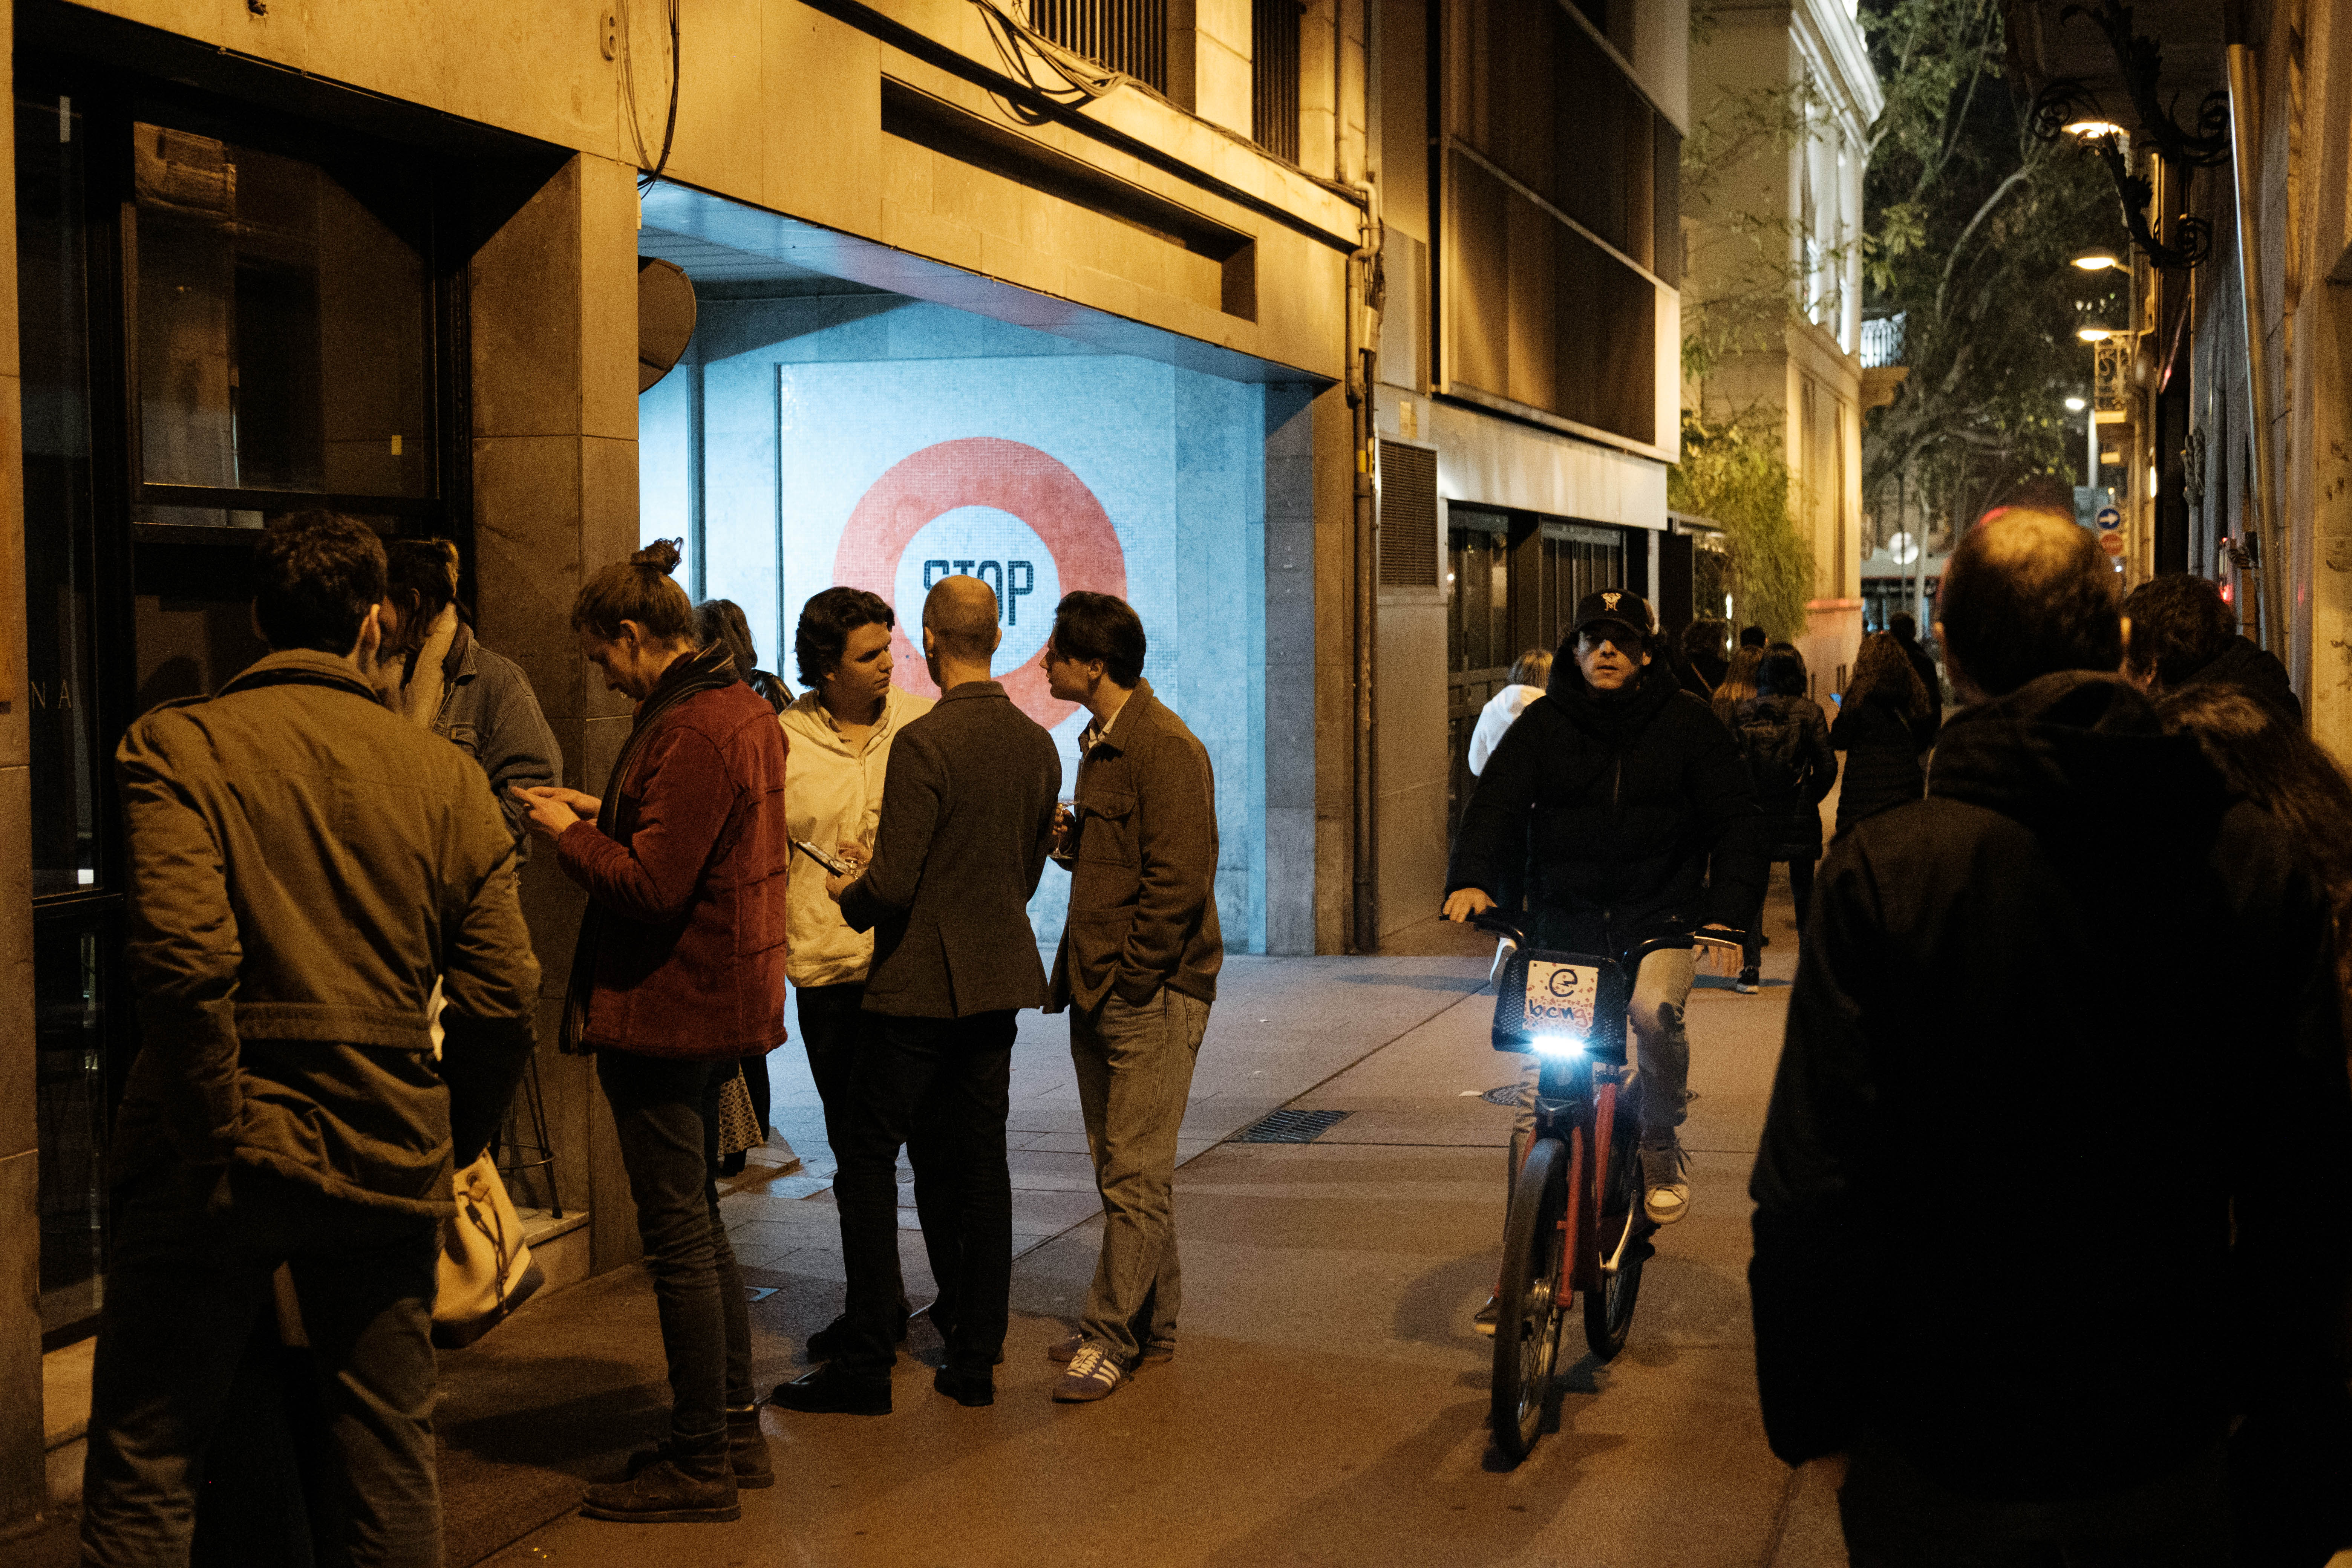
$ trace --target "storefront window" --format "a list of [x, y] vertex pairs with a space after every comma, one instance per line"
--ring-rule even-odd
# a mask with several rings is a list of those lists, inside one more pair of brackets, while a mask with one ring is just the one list
[[101, 881], [92, 595], [91, 456], [83, 165], [85, 138], [69, 98], [17, 101], [18, 273], [23, 412], [33, 891], [37, 899], [90, 889]]
[[421, 247], [420, 203], [396, 184], [356, 178], [349, 184], [318, 163], [144, 121], [131, 126], [140, 479], [146, 485], [139, 521], [262, 527], [264, 508], [248, 498], [186, 495], [190, 507], [152, 487], [422, 498], [433, 492], [429, 341], [432, 286]]

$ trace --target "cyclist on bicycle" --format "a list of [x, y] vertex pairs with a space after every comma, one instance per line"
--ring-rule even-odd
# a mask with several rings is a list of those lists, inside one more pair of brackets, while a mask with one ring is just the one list
[[[1585, 596], [1555, 662], [1546, 699], [1530, 704], [1496, 747], [1465, 812], [1449, 866], [1445, 917], [1462, 922], [1496, 905], [1490, 890], [1513, 885], [1523, 864], [1531, 946], [1623, 958], [1647, 944], [1660, 943], [1638, 961], [1629, 1019], [1639, 1071], [1644, 1212], [1659, 1226], [1680, 1220], [1690, 1204], [1677, 1131], [1684, 1121], [1689, 1052], [1683, 1015], [1695, 973], [1694, 934], [1737, 943], [1765, 892], [1769, 844], [1736, 740], [1703, 700], [1686, 693], [1655, 649], [1654, 618], [1641, 595], [1613, 589]], [[1533, 1072], [1524, 1081], [1512, 1147], [1515, 1172], [1533, 1121]]]

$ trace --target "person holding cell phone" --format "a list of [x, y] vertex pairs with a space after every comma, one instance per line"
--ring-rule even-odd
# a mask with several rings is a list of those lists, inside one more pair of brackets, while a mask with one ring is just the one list
[[[854, 873], [867, 859], [880, 815], [891, 744], [906, 723], [931, 710], [933, 701], [892, 684], [894, 610], [876, 594], [851, 587], [830, 587], [809, 598], [795, 628], [795, 658], [805, 690], [780, 715], [793, 762], [786, 781], [786, 815], [795, 845], [788, 896], [791, 978], [802, 1038], [823, 1106], [828, 1141], [837, 1153], [842, 1142], [841, 1123], [874, 945], [872, 931], [852, 930], [824, 887], [829, 874]], [[823, 1361], [842, 1350], [846, 1320], [837, 1317], [806, 1342], [810, 1357]], [[911, 1144], [919, 1211], [937, 1195], [919, 1138]], [[904, 1339], [906, 1310], [902, 1288], [896, 1337]]]

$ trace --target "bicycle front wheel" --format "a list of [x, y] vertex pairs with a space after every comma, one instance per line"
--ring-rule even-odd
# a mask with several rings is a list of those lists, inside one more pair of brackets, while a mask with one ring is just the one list
[[1586, 1291], [1583, 1300], [1585, 1332], [1589, 1347], [1595, 1359], [1605, 1363], [1622, 1352], [1630, 1330], [1638, 1294], [1643, 1263], [1650, 1254], [1643, 1205], [1644, 1189], [1639, 1163], [1639, 1127], [1632, 1117], [1620, 1117], [1612, 1131], [1609, 1168], [1598, 1178], [1596, 1240], [1600, 1274], [1599, 1288]]
[[1565, 1303], [1556, 1299], [1563, 1239], [1560, 1225], [1566, 1208], [1569, 1149], [1559, 1139], [1539, 1139], [1530, 1150], [1513, 1190], [1507, 1224], [1493, 1360], [1491, 1424], [1497, 1445], [1515, 1462], [1525, 1458], [1538, 1436], [1550, 1387]]

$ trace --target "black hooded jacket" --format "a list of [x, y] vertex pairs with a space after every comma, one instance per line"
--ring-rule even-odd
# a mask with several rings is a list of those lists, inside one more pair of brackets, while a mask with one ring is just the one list
[[1628, 693], [1601, 694], [1590, 688], [1571, 658], [1557, 660], [1545, 702], [1531, 703], [1497, 746], [1465, 812], [1449, 868], [1447, 891], [1474, 887], [1493, 894], [1524, 864], [1528, 907], [1538, 916], [1537, 940], [1545, 947], [1615, 954], [1674, 931], [1713, 922], [1741, 930], [1761, 902], [1768, 867], [1766, 832], [1737, 742], [1704, 701], [1685, 692], [1665, 660], [1653, 660]]
[[2352, 1180], [2352, 1116], [2325, 900], [2268, 816], [2230, 797], [2190, 739], [2163, 735], [2148, 702], [2119, 679], [2070, 671], [1956, 714], [1944, 728], [1927, 798], [1862, 821], [1832, 845], [1817, 887], [1751, 1193], [1758, 1205], [1750, 1278], [1763, 1415], [1773, 1450], [1790, 1463], [1849, 1448], [1866, 1428], [1945, 1486], [1982, 1496], [2051, 1500], [2095, 1494], [2185, 1465], [2222, 1440], [2231, 1411], [2325, 1358], [2326, 1303], [2340, 1300]]
[[2241, 635], [2225, 646], [2220, 654], [2179, 683], [2183, 688], [2210, 684], [2232, 685], [2277, 712], [2298, 728], [2303, 724], [2304, 711], [2284, 666], [2276, 657]]

